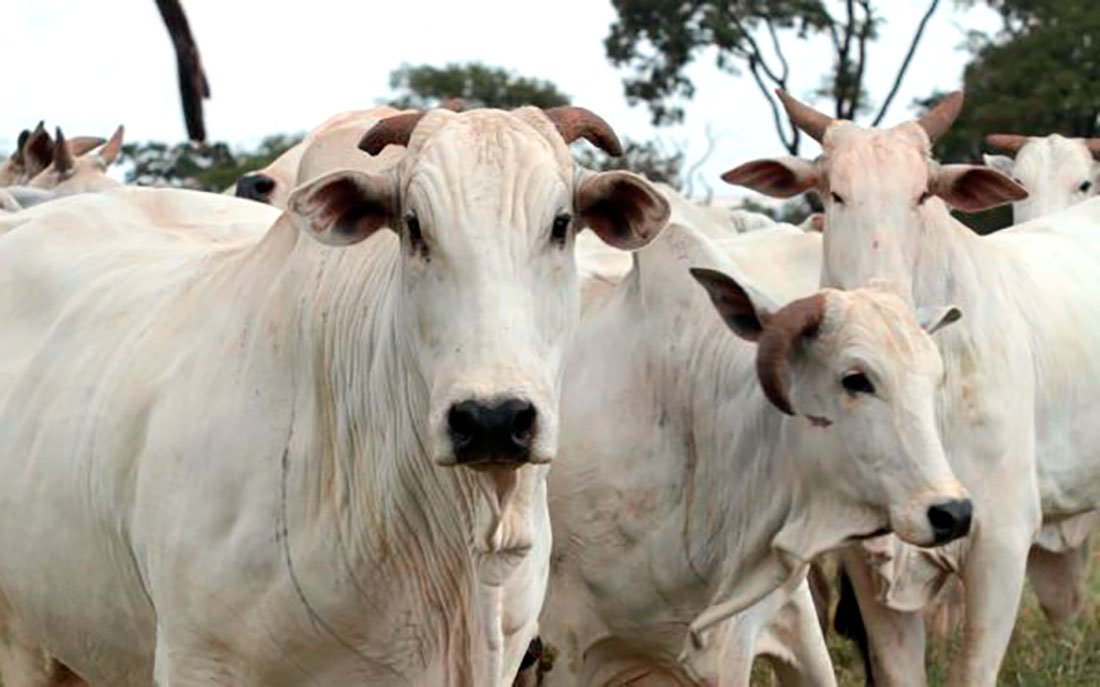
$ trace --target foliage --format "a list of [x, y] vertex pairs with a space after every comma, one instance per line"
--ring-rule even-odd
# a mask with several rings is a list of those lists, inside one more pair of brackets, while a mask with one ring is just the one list
[[[882, 17], [872, 0], [848, 0], [842, 14], [832, 12], [825, 0], [612, 0], [619, 17], [605, 42], [606, 54], [613, 64], [633, 71], [624, 81], [626, 94], [631, 103], [645, 102], [649, 107], [655, 124], [677, 123], [683, 119], [683, 102], [694, 96], [694, 84], [685, 72], [698, 55], [714, 50], [718, 68], [738, 76], [747, 70], [772, 108], [775, 127], [785, 148], [794, 155], [799, 151], [801, 137], [797, 129], [786, 125], [772, 91], [776, 86], [787, 90], [791, 67], [783, 51], [783, 33], [801, 40], [815, 34], [828, 35], [834, 56], [817, 95], [832, 98], [835, 116], [851, 119], [869, 110], [871, 103], [864, 81], [868, 44], [876, 40]], [[941, 0], [931, 0], [922, 21], [916, 27], [910, 47], [872, 123], [880, 122], [895, 95], [928, 20]]]
[[241, 175], [264, 167], [301, 140], [301, 136], [277, 134], [263, 139], [257, 149], [250, 151], [238, 150], [235, 154], [225, 142], [202, 145], [183, 143], [172, 145], [161, 142], [147, 142], [124, 145], [122, 158], [133, 165], [126, 175], [127, 182], [142, 185], [161, 185], [219, 192], [232, 185]]
[[451, 63], [443, 67], [427, 65], [412, 66], [405, 63], [390, 74], [390, 87], [398, 93], [392, 104], [400, 108], [427, 109], [438, 106], [452, 98], [461, 98], [467, 108], [484, 107], [507, 109], [530, 105], [546, 108], [568, 104], [569, 98], [548, 81], [520, 76], [506, 69], [471, 62], [464, 64]]
[[640, 142], [627, 139], [623, 144], [624, 154], [617, 159], [587, 147], [577, 152], [578, 163], [594, 171], [627, 170], [643, 175], [651, 181], [660, 182], [679, 188], [680, 182], [680, 174], [683, 162], [683, 151], [668, 152], [659, 144], [651, 141]]
[[[1100, 134], [1100, 81], [1095, 78], [1100, 70], [1100, 19], [1094, 0], [989, 0], [1002, 15], [1003, 27], [995, 36], [974, 35], [971, 41], [972, 60], [964, 72], [965, 108], [953, 127], [937, 142], [935, 153], [939, 160], [980, 162], [984, 135], [997, 132], [1042, 135], [1054, 133], [1077, 137], [1088, 137]], [[1005, 208], [962, 219], [983, 233], [1011, 223], [1011, 214]], [[926, 107], [943, 95], [938, 93], [917, 103]]]

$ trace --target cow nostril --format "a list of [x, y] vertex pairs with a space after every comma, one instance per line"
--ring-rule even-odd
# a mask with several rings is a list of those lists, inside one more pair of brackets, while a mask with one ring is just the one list
[[534, 435], [535, 425], [537, 415], [534, 406], [526, 402], [520, 402], [524, 406], [515, 410], [512, 422], [512, 441], [517, 445], [525, 448], [530, 446]]
[[928, 510], [927, 517], [932, 528], [935, 541], [938, 544], [946, 543], [969, 533], [972, 517], [972, 502], [968, 499], [949, 501], [931, 506]]
[[262, 176], [255, 182], [255, 190], [260, 194], [264, 196], [268, 196], [275, 190], [275, 181], [268, 177]]
[[237, 182], [236, 195], [240, 197], [261, 202], [268, 202], [276, 186], [275, 180], [268, 176], [263, 174], [251, 174], [240, 177]]
[[450, 436], [456, 450], [460, 450], [472, 443], [478, 430], [478, 404], [471, 401], [465, 401], [451, 407], [448, 413], [448, 424]]

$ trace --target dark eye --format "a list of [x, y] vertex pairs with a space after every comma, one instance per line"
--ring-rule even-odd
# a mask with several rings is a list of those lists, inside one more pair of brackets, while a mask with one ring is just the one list
[[1078, 190], [1082, 193], [1086, 193], [1090, 190], [1092, 186], [1092, 181], [1086, 180], [1079, 185]]
[[844, 204], [844, 200], [840, 195], [835, 192], [831, 192], [831, 197], [834, 202], [838, 204]]
[[421, 229], [418, 218], [413, 214], [408, 214], [405, 218], [405, 224], [410, 247], [414, 253], [419, 252], [424, 252], [425, 247]]
[[556, 216], [554, 219], [551, 232], [551, 240], [560, 246], [564, 246], [567, 238], [572, 218], [568, 213], [563, 213]]
[[874, 394], [875, 390], [874, 386], [870, 380], [865, 374], [858, 372], [854, 372], [846, 375], [842, 378], [841, 383], [845, 390], [851, 394]]
[[920, 196], [918, 200], [918, 205], [922, 205], [928, 200], [932, 197], [932, 193], [928, 190], [925, 190]]

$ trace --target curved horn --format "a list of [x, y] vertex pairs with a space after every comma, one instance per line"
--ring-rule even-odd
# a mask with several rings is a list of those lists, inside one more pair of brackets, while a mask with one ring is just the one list
[[828, 127], [835, 122], [835, 119], [801, 102], [782, 89], [776, 89], [776, 93], [779, 98], [791, 121], [800, 129], [816, 141], [821, 142]]
[[964, 100], [963, 93], [960, 89], [952, 92], [943, 98], [916, 121], [923, 128], [932, 142], [936, 140], [949, 129], [961, 111]]
[[1029, 137], [1016, 134], [989, 134], [984, 139], [987, 146], [998, 151], [1014, 155], [1029, 141]]
[[825, 296], [821, 293], [796, 300], [779, 310], [766, 322], [759, 340], [756, 361], [757, 376], [767, 399], [780, 410], [789, 415], [795, 415], [789, 399], [789, 357], [796, 344], [802, 339], [816, 334], [824, 318], [826, 305]]
[[558, 106], [543, 111], [555, 126], [567, 144], [572, 143], [578, 139], [583, 138], [610, 155], [617, 157], [623, 154], [623, 148], [617, 136], [609, 124], [602, 118], [586, 108], [570, 106]]
[[74, 160], [73, 153], [68, 144], [59, 126], [56, 130], [56, 136], [52, 163], [56, 171], [60, 173], [65, 173], [71, 171], [74, 166]]
[[378, 122], [364, 134], [359, 143], [358, 147], [372, 156], [379, 154], [389, 144], [407, 146], [410, 138], [418, 123], [424, 116], [426, 112], [411, 112], [386, 118]]
[[1100, 138], [1088, 138], [1083, 141], [1095, 160], [1100, 161]]

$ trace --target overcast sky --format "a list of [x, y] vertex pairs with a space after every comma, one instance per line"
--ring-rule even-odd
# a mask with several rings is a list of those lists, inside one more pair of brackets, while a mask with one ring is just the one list
[[[718, 147], [699, 172], [722, 196], [728, 193], [717, 178], [722, 171], [750, 158], [782, 153], [768, 110], [750, 78], [736, 78], [715, 70], [712, 55], [702, 56], [691, 72], [698, 90], [682, 127], [653, 129], [645, 106], [629, 107], [622, 94], [621, 74], [606, 62], [602, 42], [615, 15], [610, 3], [603, 0], [399, 0], [395, 2], [339, 0], [183, 0], [211, 85], [212, 99], [205, 103], [208, 137], [251, 146], [268, 133], [305, 131], [337, 112], [369, 106], [387, 98], [389, 72], [402, 63], [441, 65], [453, 61], [481, 61], [554, 82], [577, 103], [601, 113], [622, 135], [686, 146], [689, 164], [706, 149], [706, 126], [719, 136]], [[0, 114], [0, 150], [10, 150], [19, 131], [43, 118], [72, 135], [109, 135], [117, 124], [125, 123], [128, 140], [182, 140], [185, 136], [176, 81], [174, 52], [152, 0], [5, 0], [0, 32], [0, 57], [5, 66]], [[957, 13], [952, 2], [944, 2], [929, 26], [905, 82], [885, 122], [889, 124], [911, 117], [911, 100], [937, 89], [958, 88], [967, 54], [959, 49], [969, 28], [994, 29], [998, 19], [988, 9]], [[927, 2], [923, 0], [882, 0], [886, 19], [881, 39], [871, 46], [866, 81], [873, 97], [883, 97]], [[794, 94], [807, 95], [818, 83], [831, 55], [824, 42], [802, 42], [787, 36]]]

